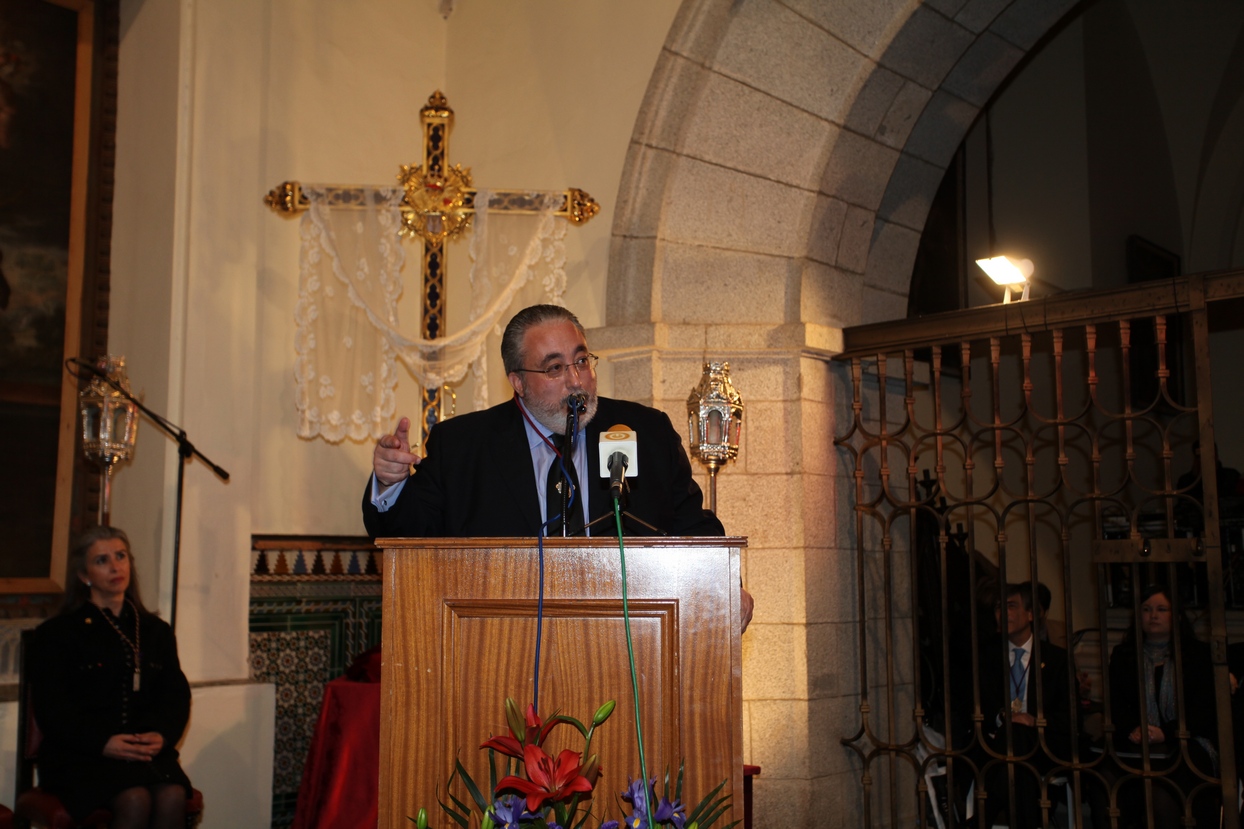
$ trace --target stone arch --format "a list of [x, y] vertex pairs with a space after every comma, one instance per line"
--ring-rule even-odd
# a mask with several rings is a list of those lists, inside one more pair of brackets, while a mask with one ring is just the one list
[[780, 826], [818, 826], [817, 801], [834, 801], [846, 815], [863, 811], [859, 771], [846, 754], [824, 747], [857, 728], [860, 703], [855, 642], [858, 606], [851, 474], [835, 461], [850, 380], [828, 356], [841, 350], [841, 328], [904, 316], [912, 265], [927, 213], [950, 159], [983, 106], [1036, 43], [1076, 5], [1077, 0], [733, 0], [684, 0], [654, 71], [633, 134], [618, 194], [611, 244], [604, 327], [589, 334], [595, 350], [609, 355], [615, 395], [650, 402], [679, 419], [705, 356], [732, 361], [733, 380], [746, 401], [744, 440], [737, 459], [718, 476], [718, 506], [729, 533], [748, 537], [741, 574], [757, 599], [757, 616], [743, 643], [743, 713], [747, 761], [765, 768], [754, 788], [756, 815], [780, 816]]
[[[983, 106], [1032, 47], [1077, 4], [1077, 0], [1012, 0], [994, 3], [936, 0], [920, 3], [861, 0], [839, 3], [684, 0], [654, 71], [635, 129], [618, 195], [607, 290], [606, 324], [811, 324], [840, 327], [904, 316], [912, 263], [929, 206], [953, 154]], [[732, 286], [756, 300], [740, 304], [729, 299]]]

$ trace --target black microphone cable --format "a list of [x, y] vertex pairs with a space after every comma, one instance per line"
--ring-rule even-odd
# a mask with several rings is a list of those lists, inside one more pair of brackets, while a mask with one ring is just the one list
[[[578, 488], [572, 485], [570, 475], [561, 452], [554, 447], [555, 455], [554, 462], [560, 465], [563, 477], [570, 489], [565, 509], [558, 515], [548, 519], [541, 526], [537, 535], [538, 555], [538, 579], [537, 624], [533, 681], [533, 706], [539, 715], [540, 661], [542, 645], [543, 613], [545, 566], [543, 542], [552, 523], [562, 520], [565, 527], [571, 509], [577, 505]], [[567, 420], [567, 432], [571, 437], [567, 444], [568, 448], [573, 445], [573, 435], [578, 432], [579, 411], [577, 406], [570, 404]]]

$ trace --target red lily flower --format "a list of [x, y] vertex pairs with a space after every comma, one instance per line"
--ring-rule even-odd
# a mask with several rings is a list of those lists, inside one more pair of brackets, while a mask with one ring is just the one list
[[580, 755], [572, 750], [563, 750], [555, 760], [543, 751], [539, 746], [529, 745], [524, 748], [523, 757], [528, 780], [513, 776], [507, 776], [498, 782], [497, 790], [516, 790], [525, 796], [528, 812], [537, 812], [545, 801], [557, 802], [568, 799], [575, 793], [590, 793], [594, 785], [583, 776], [579, 762]]
[[512, 736], [500, 736], [498, 737], [493, 737], [481, 744], [480, 748], [491, 748], [505, 755], [519, 759], [522, 758], [522, 744]]
[[526, 745], [542, 746], [553, 727], [568, 720], [555, 713], [546, 724], [535, 712], [534, 705], [530, 704], [527, 709], [522, 737], [516, 732], [514, 722], [517, 718], [517, 707], [512, 700], [507, 699], [507, 717], [510, 721], [510, 736], [493, 737], [481, 744], [480, 748], [492, 748], [506, 755], [520, 760], [524, 758], [523, 750]]

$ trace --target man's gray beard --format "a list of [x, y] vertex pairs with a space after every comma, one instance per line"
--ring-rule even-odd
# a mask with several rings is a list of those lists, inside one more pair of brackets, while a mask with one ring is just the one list
[[[555, 434], [564, 434], [566, 429], [567, 406], [564, 397], [560, 404], [560, 409], [545, 408], [535, 403], [524, 400], [524, 404], [530, 413], [537, 421]], [[584, 428], [593, 418], [598, 408], [598, 400], [596, 394], [590, 394], [586, 402], [586, 411], [579, 416], [580, 429]]]

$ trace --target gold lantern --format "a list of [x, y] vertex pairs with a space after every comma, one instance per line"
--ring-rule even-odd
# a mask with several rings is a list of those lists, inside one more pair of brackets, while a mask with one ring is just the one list
[[109, 356], [98, 360], [95, 366], [96, 373], [89, 384], [79, 395], [84, 455], [101, 466], [101, 495], [99, 511], [99, 525], [109, 524], [111, 475], [113, 466], [132, 457], [136, 437], [139, 409], [133, 400], [125, 370], [125, 359], [121, 356]]
[[737, 456], [740, 441], [744, 406], [740, 395], [731, 383], [728, 362], [709, 362], [704, 364], [703, 373], [698, 386], [692, 390], [687, 402], [689, 427], [690, 455], [707, 466], [710, 475], [709, 508], [716, 513], [716, 475], [720, 468]]

